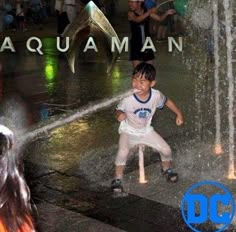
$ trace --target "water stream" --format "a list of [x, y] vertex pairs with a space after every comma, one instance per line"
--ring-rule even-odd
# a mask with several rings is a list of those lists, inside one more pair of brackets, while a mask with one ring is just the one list
[[62, 117], [59, 119], [50, 123], [50, 122], [46, 125], [27, 133], [22, 137], [21, 141], [19, 141], [20, 145], [28, 142], [32, 140], [39, 135], [43, 133], [48, 133], [49, 131], [62, 126], [69, 123], [79, 119], [83, 117], [93, 113], [104, 108], [108, 107], [114, 103], [134, 93], [134, 90], [130, 90], [126, 92], [113, 97], [110, 99], [103, 100], [102, 102], [83, 107], [83, 109], [78, 109], [77, 112], [71, 115], [64, 117]]
[[213, 12], [213, 25], [214, 45], [214, 57], [215, 63], [214, 72], [215, 92], [215, 117], [216, 125], [215, 144], [215, 152], [216, 154], [220, 154], [222, 153], [221, 136], [221, 123], [220, 106], [219, 97], [220, 99], [219, 86], [219, 70], [220, 66], [219, 49], [219, 31], [218, 12], [218, 2], [219, 1], [215, 0], [212, 2]]
[[233, 40], [231, 31], [232, 25], [232, 11], [233, 9], [232, 2], [228, 0], [224, 0], [223, 2], [224, 4], [226, 28], [226, 36], [227, 56], [227, 77], [229, 84], [228, 91], [229, 109], [228, 113], [229, 129], [229, 161], [228, 174], [228, 178], [232, 179], [236, 179], [235, 173], [234, 160], [234, 150], [235, 145], [234, 136], [234, 79], [232, 67], [232, 53], [233, 49], [232, 44], [232, 40]]

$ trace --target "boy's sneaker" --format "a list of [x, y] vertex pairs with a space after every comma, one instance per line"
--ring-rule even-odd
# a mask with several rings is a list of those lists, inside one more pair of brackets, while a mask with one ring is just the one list
[[161, 171], [162, 175], [163, 175], [165, 176], [167, 181], [169, 182], [176, 183], [178, 180], [178, 173], [175, 172], [171, 169], [173, 168], [169, 168], [164, 171], [162, 168]]
[[113, 192], [123, 192], [123, 188], [122, 183], [120, 179], [114, 179], [111, 183], [111, 188]]

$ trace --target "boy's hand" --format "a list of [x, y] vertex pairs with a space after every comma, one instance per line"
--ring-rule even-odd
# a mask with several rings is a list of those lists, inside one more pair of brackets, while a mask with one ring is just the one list
[[184, 121], [183, 120], [182, 112], [180, 111], [174, 103], [173, 101], [168, 98], [165, 104], [166, 104], [168, 108], [176, 114], [176, 125], [180, 126], [181, 125], [182, 125]]
[[125, 115], [127, 114], [121, 111], [117, 111], [116, 114], [116, 116], [117, 120], [121, 122], [121, 121], [125, 120], [127, 116]]
[[178, 114], [176, 118], [176, 125], [181, 126], [182, 125], [184, 121], [183, 122], [183, 118], [182, 114]]

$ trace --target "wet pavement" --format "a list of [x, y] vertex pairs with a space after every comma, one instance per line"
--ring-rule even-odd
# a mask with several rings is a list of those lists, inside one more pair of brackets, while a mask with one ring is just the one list
[[[68, 176], [65, 174], [32, 164], [26, 162], [26, 168], [33, 197], [38, 209], [39, 216], [38, 221], [39, 231], [65, 231], [65, 229], [72, 231], [165, 231], [169, 232], [176, 231], [191, 231], [184, 223], [179, 209], [170, 205], [170, 201], [176, 202], [176, 187], [174, 190], [172, 185], [167, 183], [159, 178], [145, 185], [136, 184], [137, 181], [130, 172], [125, 181], [129, 183], [124, 188], [129, 191], [129, 196], [122, 198], [113, 198], [110, 188], [109, 183], [107, 187], [103, 185], [91, 188], [83, 177], [73, 176]], [[204, 231], [213, 231], [215, 227], [208, 224], [197, 227]], [[150, 179], [154, 177], [149, 175], [151, 173], [156, 173], [150, 165], [146, 170]], [[166, 204], [166, 196], [162, 195], [167, 190], [168, 192], [168, 204]], [[167, 221], [170, 214], [171, 220]], [[181, 180], [180, 185], [184, 185]], [[29, 169], [33, 172], [28, 173]]]
[[[178, 104], [184, 113], [186, 123], [183, 128], [176, 127], [174, 123], [174, 116], [166, 109], [159, 113], [154, 119], [154, 125], [171, 146], [174, 152], [174, 164], [180, 175], [180, 181], [176, 184], [167, 183], [160, 173], [160, 166], [159, 155], [151, 150], [146, 151], [145, 161], [148, 183], [144, 185], [138, 184], [138, 171], [137, 156], [131, 156], [129, 161], [124, 180], [124, 186], [129, 195], [125, 198], [113, 199], [110, 189], [110, 184], [114, 170], [113, 160], [116, 154], [118, 137], [118, 125], [113, 114], [115, 105], [55, 130], [46, 136], [42, 136], [25, 148], [25, 167], [26, 177], [32, 193], [32, 198], [38, 209], [38, 216], [37, 223], [39, 231], [52, 232], [68, 231], [73, 232], [86, 231], [143, 231], [153, 232], [166, 231], [190, 231], [181, 217], [180, 205], [184, 192], [193, 184], [200, 180], [209, 179], [220, 181], [226, 185], [235, 197], [236, 193], [235, 180], [229, 180], [225, 177], [227, 170], [227, 149], [222, 157], [213, 156], [212, 147], [214, 136], [210, 129], [206, 132], [207, 139], [199, 140], [196, 135], [195, 109], [197, 105], [195, 92], [196, 84], [195, 79], [190, 79], [193, 75], [193, 70], [187, 68], [183, 60], [188, 60], [191, 52], [186, 39], [185, 54], [176, 52], [172, 53], [167, 53], [167, 44], [158, 44], [158, 51], [156, 55], [156, 65], [158, 72], [158, 87]], [[15, 105], [16, 109], [23, 102], [31, 125], [41, 120], [41, 124], [46, 124], [48, 119], [58, 119], [62, 113], [66, 114], [84, 105], [92, 105], [93, 101], [111, 97], [128, 89], [130, 85], [131, 65], [128, 61], [128, 54], [124, 53], [118, 59], [111, 74], [107, 76], [105, 58], [100, 54], [98, 58], [92, 53], [85, 55], [80, 60], [76, 74], [72, 74], [65, 59], [52, 49], [55, 41], [51, 39], [45, 39], [46, 47], [45, 51], [47, 55], [43, 57], [30, 53], [24, 49], [24, 36], [15, 37], [17, 54], [4, 53], [1, 57], [3, 65], [3, 102], [16, 95], [20, 103]], [[128, 24], [125, 28], [122, 20], [113, 24], [121, 36], [128, 35]], [[39, 32], [41, 36], [53, 36], [54, 21], [48, 23], [46, 29]], [[212, 120], [214, 112], [207, 113], [208, 121], [203, 124], [209, 128], [214, 128]], [[198, 228], [202, 231], [215, 231], [214, 225], [207, 223]], [[23, 115], [16, 115], [18, 121]], [[205, 108], [212, 106], [210, 102]], [[221, 133], [226, 133], [227, 127]], [[236, 231], [231, 228], [227, 231]], [[50, 67], [47, 75], [47, 67]]]

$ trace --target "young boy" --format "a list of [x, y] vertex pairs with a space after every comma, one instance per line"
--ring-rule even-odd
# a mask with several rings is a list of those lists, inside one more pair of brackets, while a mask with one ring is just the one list
[[116, 167], [115, 170], [115, 178], [112, 182], [111, 186], [114, 192], [122, 192], [123, 188], [121, 182], [125, 165], [130, 148], [134, 147], [135, 145], [142, 144], [152, 147], [160, 153], [162, 162], [162, 174], [166, 176], [167, 180], [171, 182], [177, 182], [178, 178], [178, 174], [171, 169], [170, 162], [172, 161], [171, 150], [169, 146], [161, 136], [155, 131], [151, 125], [152, 118], [157, 108], [162, 109], [165, 105], [176, 114], [176, 124], [179, 126], [183, 124], [183, 117], [181, 112], [171, 100], [166, 98], [161, 92], [152, 88], [156, 84], [155, 77], [156, 73], [155, 69], [151, 64], [145, 63], [141, 63], [134, 68], [132, 79], [132, 88], [136, 90], [136, 93], [122, 100], [119, 104], [116, 110], [116, 119], [121, 122], [119, 129], [120, 136], [119, 143], [119, 147], [115, 162]]

